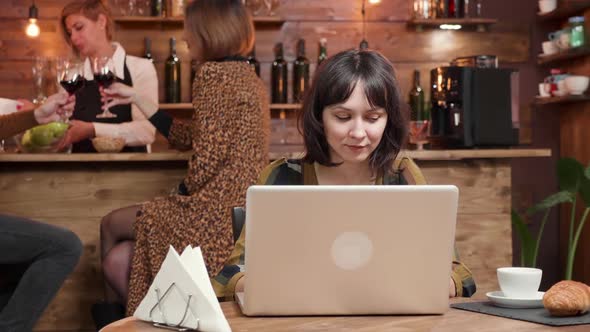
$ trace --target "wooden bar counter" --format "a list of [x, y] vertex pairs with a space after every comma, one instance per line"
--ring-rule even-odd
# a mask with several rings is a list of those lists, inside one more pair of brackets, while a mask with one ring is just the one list
[[[167, 195], [182, 179], [186, 173], [188, 153], [165, 152], [145, 154], [0, 154], [0, 212], [13, 214], [69, 228], [79, 236], [84, 244], [84, 252], [78, 267], [68, 279], [35, 328], [41, 331], [91, 331], [93, 327], [90, 316], [90, 305], [102, 298], [102, 279], [100, 270], [99, 235], [99, 220], [112, 210], [149, 200], [157, 196]], [[460, 188], [460, 199], [456, 239], [461, 258], [473, 271], [478, 287], [477, 298], [483, 297], [485, 292], [498, 289], [495, 279], [495, 268], [512, 264], [511, 224], [510, 219], [511, 197], [511, 179], [510, 158], [535, 157], [549, 157], [551, 150], [513, 149], [495, 150], [458, 150], [406, 151], [406, 155], [415, 158], [430, 184], [454, 184]], [[300, 149], [289, 147], [275, 147], [268, 159], [300, 156]]]

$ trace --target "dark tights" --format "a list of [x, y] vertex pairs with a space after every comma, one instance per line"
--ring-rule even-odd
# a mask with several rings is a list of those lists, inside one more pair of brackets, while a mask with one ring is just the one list
[[111, 211], [109, 214], [102, 218], [100, 231], [101, 239], [101, 252], [102, 266], [105, 283], [105, 297], [108, 302], [118, 302], [126, 306], [128, 294], [129, 279], [131, 268], [131, 263], [135, 242], [135, 236], [133, 228], [137, 213], [140, 208], [139, 204]]

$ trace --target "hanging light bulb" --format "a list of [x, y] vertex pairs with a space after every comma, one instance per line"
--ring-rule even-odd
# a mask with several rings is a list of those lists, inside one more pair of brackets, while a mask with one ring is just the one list
[[[366, 34], [365, 36], [366, 31], [364, 30], [366, 30], [365, 11], [365, 0], [362, 0], [362, 6], [361, 10], [362, 18], [362, 34], [363, 38], [361, 42], [360, 43], [359, 47], [361, 50], [368, 49], [369, 45], [368, 46], [368, 42], [366, 39]], [[375, 1], [373, 0], [368, 0], [371, 1]]]
[[33, 2], [29, 10], [29, 23], [26, 28], [26, 32], [27, 36], [32, 37], [34, 38], [39, 36], [40, 32], [40, 28], [37, 24], [38, 16], [38, 10], [33, 0]]
[[[359, 46], [360, 49], [368, 49], [369, 47], [368, 41], [366, 39], [366, 20], [365, 16], [366, 14], [365, 5], [365, 1], [367, 0], [362, 0], [362, 6], [361, 10], [362, 18], [362, 34], [363, 38]], [[380, 0], [368, 0], [369, 4], [378, 4], [382, 1]]]

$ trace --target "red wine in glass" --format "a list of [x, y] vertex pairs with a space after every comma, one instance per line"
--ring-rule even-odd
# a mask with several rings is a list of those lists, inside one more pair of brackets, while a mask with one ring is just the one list
[[[97, 57], [92, 59], [92, 64], [94, 76], [94, 80], [98, 83], [99, 87], [106, 88], [110, 87], [115, 81], [115, 68], [114, 63], [112, 58], [108, 57]], [[105, 107], [102, 113], [96, 115], [97, 118], [115, 118], [118, 116], [109, 111], [108, 107]]]
[[95, 73], [94, 75], [94, 79], [98, 84], [100, 86], [104, 88], [108, 88], [115, 80], [115, 76], [113, 72], [111, 71], [106, 72], [108, 73]]
[[76, 76], [75, 78], [68, 80], [62, 80], [60, 81], [60, 85], [70, 94], [68, 95], [73, 95], [85, 85], [85, 81], [84, 77], [80, 76]]

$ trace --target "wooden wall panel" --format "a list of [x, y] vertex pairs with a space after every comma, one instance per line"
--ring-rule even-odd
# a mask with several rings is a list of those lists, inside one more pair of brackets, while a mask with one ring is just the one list
[[496, 275], [496, 268], [512, 265], [512, 237], [510, 217], [511, 191], [510, 192], [511, 174], [509, 162], [497, 160], [474, 160], [449, 162], [439, 161], [417, 161], [429, 184], [453, 184], [459, 188], [459, 206], [456, 233], [456, 246], [462, 262], [466, 264], [472, 271], [478, 289], [476, 294], [476, 298], [485, 298], [485, 292], [499, 290]]
[[[586, 166], [590, 166], [590, 102], [578, 103], [563, 105], [553, 110], [559, 112], [560, 118], [560, 157], [571, 157], [576, 159]], [[587, 221], [580, 238], [576, 253], [573, 278], [580, 281], [590, 284], [590, 230]], [[561, 239], [561, 249], [562, 265], [565, 267], [569, 229], [570, 211], [569, 207], [566, 209], [562, 208], [560, 213]], [[568, 73], [588, 76], [590, 73], [590, 55], [574, 60], [564, 64], [564, 68]], [[585, 20], [585, 27], [588, 41], [590, 25], [590, 8], [584, 12]], [[577, 207], [576, 220], [579, 220], [583, 210], [582, 205], [584, 204], [580, 202]]]
[[[561, 142], [560, 147], [561, 157], [571, 157], [576, 159], [586, 166], [590, 166], [590, 103], [574, 105], [560, 110], [560, 128]], [[574, 265], [574, 279], [590, 284], [590, 229], [588, 220], [581, 235], [576, 252], [576, 257]], [[570, 213], [570, 206], [561, 209], [561, 243], [563, 266], [565, 267], [569, 229]], [[580, 200], [576, 215], [576, 223], [580, 220], [583, 210], [583, 204]]]
[[[497, 54], [503, 63], [525, 62], [528, 57], [528, 27], [500, 23], [487, 33], [428, 30], [418, 33], [404, 23], [409, 17], [409, 0], [391, 0], [367, 7], [367, 34], [371, 47], [380, 50], [399, 68], [404, 67], [399, 78], [405, 95], [411, 82], [411, 72], [415, 67], [423, 72], [422, 86], [428, 89], [427, 71], [436, 66], [445, 64], [457, 56], [471, 54]], [[339, 0], [319, 1], [283, 0], [280, 14], [287, 20], [282, 26], [257, 26], [257, 55], [262, 64], [262, 78], [268, 85], [270, 64], [273, 60], [272, 47], [278, 40], [285, 43], [286, 58], [290, 63], [295, 57], [295, 46], [297, 39], [304, 38], [307, 42], [308, 57], [314, 64], [317, 57], [317, 43], [322, 36], [328, 38], [328, 53], [333, 54], [341, 50], [356, 47], [362, 38], [360, 16], [360, 1], [350, 0]], [[28, 39], [24, 33], [26, 11], [30, 3], [23, 0], [11, 0], [12, 8], [3, 15], [5, 19], [0, 20], [0, 67], [5, 61], [29, 60], [36, 55], [54, 57], [68, 54], [68, 49], [61, 36], [57, 20], [63, 1], [47, 0], [36, 3], [40, 10], [42, 34], [40, 39]], [[160, 81], [163, 79], [163, 62], [168, 55], [168, 38], [173, 36], [182, 41], [182, 25], [178, 23], [169, 24], [149, 23], [135, 24], [117, 24], [115, 39], [121, 42], [131, 55], [143, 55], [143, 36], [152, 37], [153, 50]], [[189, 77], [190, 69], [188, 52], [184, 43], [180, 42], [178, 47], [184, 75], [182, 82], [182, 101], [190, 101], [190, 86]], [[30, 96], [30, 88], [23, 85], [23, 90], [2, 81], [0, 87], [7, 87], [3, 96], [11, 98]], [[17, 72], [25, 71], [29, 77], [28, 69], [24, 66], [12, 69]], [[164, 92], [160, 87], [160, 98]]]
[[0, 212], [19, 215], [68, 228], [78, 235], [83, 242], [84, 252], [76, 269], [68, 278], [58, 294], [48, 307], [38, 324], [35, 330], [60, 331], [92, 331], [93, 327], [90, 315], [90, 306], [102, 298], [102, 278], [100, 262], [99, 224], [102, 217], [114, 209], [135, 204], [167, 194], [186, 175], [186, 162], [170, 162], [166, 163], [93, 164], [89, 163], [73, 164], [0, 164]]

